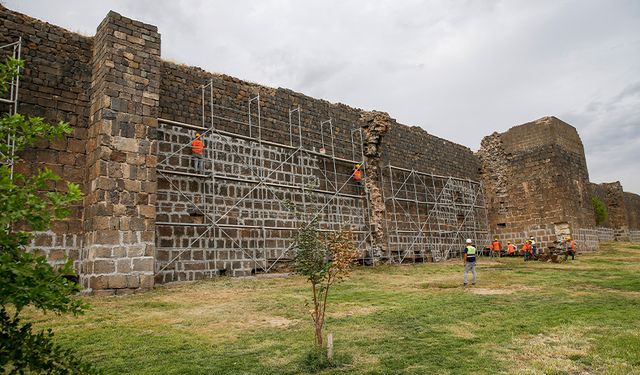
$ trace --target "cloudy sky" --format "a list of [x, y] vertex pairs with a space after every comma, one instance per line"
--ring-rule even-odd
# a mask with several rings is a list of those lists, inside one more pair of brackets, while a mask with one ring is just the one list
[[285, 87], [316, 97], [365, 109], [384, 110], [403, 124], [420, 126], [431, 133], [477, 150], [482, 136], [549, 115], [554, 115], [576, 127], [584, 142], [591, 181], [596, 182], [621, 181], [626, 191], [640, 192], [640, 0], [552, 0], [548, 1], [434, 0], [359, 0], [253, 0], [218, 1], [196, 0], [124, 0], [102, 1], [74, 0], [0, 0], [7, 7], [86, 35], [94, 35], [96, 27], [110, 9], [132, 18], [157, 25], [162, 36], [163, 58], [275, 87]]

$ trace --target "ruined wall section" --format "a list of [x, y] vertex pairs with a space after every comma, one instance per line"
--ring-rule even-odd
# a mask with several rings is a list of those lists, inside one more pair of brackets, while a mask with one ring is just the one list
[[365, 125], [363, 126], [364, 152], [367, 161], [368, 171], [368, 178], [365, 182], [370, 202], [372, 240], [375, 256], [379, 257], [383, 254], [387, 253], [386, 245], [387, 243], [384, 228], [384, 219], [387, 208], [383, 196], [383, 187], [380, 186], [381, 174], [381, 157], [383, 140], [387, 133], [393, 126], [394, 122], [387, 113], [373, 111], [363, 113], [361, 117]]
[[[67, 181], [77, 183], [84, 192], [85, 145], [89, 118], [89, 95], [91, 80], [92, 39], [10, 10], [0, 5], [0, 45], [16, 42], [22, 36], [22, 58], [26, 63], [20, 82], [18, 112], [29, 117], [42, 117], [50, 123], [65, 121], [71, 125], [73, 133], [60, 140], [38, 142], [36, 149], [28, 150], [21, 155], [25, 162], [16, 165], [16, 171], [28, 175], [32, 174], [40, 168], [47, 167]], [[83, 245], [83, 230], [82, 226], [83, 210], [80, 204], [73, 208], [68, 219], [54, 222], [50, 230], [46, 232], [37, 233], [31, 246], [55, 264], [63, 264], [65, 256], [74, 260], [79, 271], [80, 250]], [[8, 110], [7, 104], [0, 104], [0, 112]], [[64, 189], [66, 185], [61, 181], [55, 186], [59, 189]], [[3, 60], [7, 55], [5, 51], [1, 56]]]
[[599, 226], [615, 229], [625, 230], [629, 230], [629, 223], [628, 214], [634, 212], [627, 209], [625, 197], [625, 193], [620, 182], [617, 181], [612, 183], [590, 184], [591, 192], [592, 196], [599, 198], [607, 207], [608, 217], [606, 221]]
[[[590, 191], [592, 198], [597, 198], [601, 201], [608, 206], [607, 202], [608, 198], [608, 191], [607, 187], [603, 184], [590, 183]], [[615, 227], [611, 223], [610, 217], [605, 221], [599, 224], [599, 227], [604, 228], [608, 228], [612, 229]], [[607, 210], [609, 209], [607, 206]]]
[[595, 224], [591, 202], [591, 196], [585, 157], [582, 144], [575, 128], [554, 117], [546, 117], [536, 121], [511, 128], [507, 132], [486, 137], [478, 154], [483, 161], [483, 180], [490, 208], [489, 213], [490, 229], [494, 234], [517, 241], [534, 235], [539, 242], [551, 243], [558, 237], [572, 233], [581, 228], [593, 228]]
[[515, 179], [511, 178], [511, 168], [510, 155], [507, 154], [502, 143], [501, 134], [496, 132], [491, 135], [484, 138], [481, 143], [481, 147], [478, 153], [479, 158], [482, 162], [482, 167], [481, 171], [483, 178], [485, 197], [485, 201], [487, 204], [487, 213], [490, 225], [492, 230], [497, 231], [501, 229], [507, 222], [513, 223], [516, 221], [513, 217], [515, 211], [511, 201], [512, 198], [511, 191], [517, 188]]
[[626, 211], [628, 222], [628, 227], [630, 231], [640, 231], [640, 195], [634, 193], [624, 192], [624, 199]]

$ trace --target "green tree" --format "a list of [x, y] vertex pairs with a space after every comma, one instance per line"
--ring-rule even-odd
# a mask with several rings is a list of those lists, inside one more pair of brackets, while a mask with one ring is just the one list
[[[78, 285], [70, 280], [75, 274], [70, 259], [61, 267], [54, 269], [45, 258], [25, 251], [32, 239], [31, 231], [42, 231], [48, 228], [52, 220], [62, 219], [68, 215], [70, 204], [81, 200], [81, 192], [77, 184], [67, 183], [65, 191], [60, 192], [50, 189], [61, 178], [45, 168], [30, 176], [12, 172], [11, 164], [19, 161], [17, 154], [40, 139], [55, 139], [71, 132], [69, 125], [62, 122], [55, 125], [48, 124], [41, 118], [26, 118], [19, 114], [3, 114], [0, 118], [0, 155], [3, 159], [0, 168], [0, 259], [0, 369], [6, 374], [38, 373], [59, 374], [94, 372], [91, 366], [80, 361], [69, 351], [55, 344], [51, 330], [35, 333], [31, 323], [25, 320], [23, 313], [25, 307], [30, 306], [46, 312], [80, 314], [87, 306], [79, 299], [74, 297], [79, 289]], [[6, 94], [8, 84], [18, 73], [24, 62], [9, 58], [0, 67], [0, 95]]]
[[608, 220], [608, 210], [606, 205], [603, 201], [596, 197], [592, 197], [592, 204], [595, 216], [597, 226], [601, 225]]
[[328, 297], [331, 286], [348, 276], [358, 253], [351, 239], [351, 232], [332, 232], [324, 242], [320, 237], [318, 230], [318, 221], [317, 216], [310, 223], [304, 223], [297, 239], [295, 262], [295, 269], [298, 274], [305, 276], [311, 285], [313, 310], [311, 314], [313, 318], [315, 343], [318, 347], [323, 347], [323, 333]]

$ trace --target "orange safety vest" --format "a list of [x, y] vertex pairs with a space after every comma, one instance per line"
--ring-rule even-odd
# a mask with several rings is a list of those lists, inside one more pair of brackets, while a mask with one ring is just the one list
[[353, 179], [356, 181], [358, 181], [362, 180], [362, 171], [359, 169], [354, 169], [353, 175]]
[[196, 154], [201, 155], [203, 154], [204, 146], [203, 141], [198, 138], [197, 138], [193, 140], [191, 144], [192, 148], [192, 154]]
[[516, 247], [512, 244], [510, 244], [506, 247], [508, 247], [508, 253], [510, 254], [515, 253], [516, 249]]
[[575, 245], [574, 240], [570, 240], [570, 242], [567, 246], [568, 250], [574, 251], [575, 253]]
[[529, 243], [525, 243], [524, 245], [523, 243], [522, 250], [524, 252], [531, 252], [532, 250], [532, 248], [530, 244]]
[[501, 249], [501, 243], [499, 241], [496, 241], [492, 242], [492, 247], [493, 251], [500, 251]]

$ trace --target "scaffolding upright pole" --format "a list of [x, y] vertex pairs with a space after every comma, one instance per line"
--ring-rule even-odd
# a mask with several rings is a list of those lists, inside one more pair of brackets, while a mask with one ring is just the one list
[[205, 120], [206, 116], [205, 111], [205, 91], [206, 85], [202, 85], [201, 88], [201, 101], [202, 121], [201, 125], [204, 129], [205, 127]]
[[[440, 214], [438, 209], [438, 205], [437, 198], [436, 199], [436, 201], [434, 205], [433, 209], [435, 213], [435, 217], [438, 230], [438, 236], [437, 251], [438, 257], [440, 257], [442, 249], [441, 250], [442, 233], [440, 219]], [[439, 196], [442, 194], [437, 194], [436, 186], [435, 182], [435, 178], [433, 175], [431, 178], [433, 190], [434, 197], [440, 197]]]
[[418, 231], [417, 235], [420, 236], [421, 241], [420, 252], [424, 260], [424, 244], [423, 233], [421, 229], [421, 221], [419, 209], [418, 194], [417, 195], [416, 175], [414, 170], [412, 168], [413, 180], [414, 196], [415, 200], [416, 214], [418, 225], [417, 224], [418, 230]]
[[[365, 203], [366, 209], [367, 219], [365, 223], [367, 230], [368, 235], [372, 242], [372, 230], [371, 225], [372, 211], [371, 207], [370, 200], [369, 190], [366, 182], [368, 178], [367, 169], [368, 171], [368, 163], [365, 162], [364, 145], [364, 139], [362, 133], [362, 128], [358, 126], [358, 132], [360, 136], [360, 160], [363, 167], [363, 174], [365, 183], [363, 188], [365, 195]], [[371, 251], [370, 255], [373, 263], [374, 254]], [[382, 194], [385, 189], [381, 189]], [[383, 203], [384, 201], [384, 195], [383, 197]], [[369, 247], [372, 249], [372, 246]]]
[[[215, 140], [214, 132], [215, 130], [213, 112], [213, 79], [209, 80], [210, 96], [210, 119], [211, 127], [209, 147], [211, 155], [211, 193], [210, 211], [211, 229], [213, 241], [216, 239], [216, 232], [213, 226], [216, 221], [216, 172], [215, 163], [217, 156], [217, 147]], [[218, 272], [218, 261], [217, 257], [218, 251], [214, 244], [213, 252], [214, 258], [214, 272]]]
[[[306, 220], [307, 215], [306, 200], [306, 189], [305, 174], [306, 170], [305, 165], [304, 158], [302, 153], [298, 153], [298, 157], [300, 170], [300, 180], [302, 191], [302, 197], [301, 197], [303, 208], [302, 219]], [[301, 122], [301, 110], [299, 105], [295, 109], [289, 110], [289, 114], [290, 128], [292, 127], [292, 113], [297, 111], [298, 123], [298, 128], [299, 150], [303, 149], [302, 131]]]
[[293, 129], [292, 120], [292, 110], [290, 110], [288, 111], [289, 119], [289, 143], [293, 148], [293, 138], [292, 127]]
[[[389, 176], [390, 185], [391, 189], [391, 195], [393, 210], [393, 214], [395, 225], [395, 233], [396, 237], [399, 237], [399, 231], [397, 213], [396, 206], [395, 193], [393, 183], [394, 185], [393, 174], [391, 164], [388, 164]], [[400, 254], [401, 250], [400, 249], [400, 245], [398, 242], [398, 257], [399, 261], [401, 261]]]
[[[329, 119], [329, 125], [331, 142], [332, 152], [332, 157], [334, 177], [334, 184], [337, 188], [338, 184], [338, 177], [336, 163], [335, 147], [334, 140], [334, 135], [333, 130], [332, 119]], [[342, 213], [341, 206], [339, 203], [336, 208], [336, 214], [338, 218], [342, 218]], [[341, 221], [338, 226], [342, 226]]]
[[338, 185], [337, 176], [336, 159], [334, 141], [333, 127], [332, 123], [332, 119], [329, 119], [329, 125], [331, 142], [332, 152], [332, 156], [334, 175], [334, 184], [337, 188]]
[[[18, 70], [10, 82], [9, 99], [0, 99], [0, 101], [5, 103], [10, 104], [9, 115], [13, 115], [18, 113], [19, 94], [20, 74], [19, 67]], [[7, 155], [7, 164], [9, 165], [10, 173], [10, 179], [13, 180], [14, 174], [14, 166], [15, 144], [15, 138], [8, 134], [7, 137], [7, 143], [9, 155]], [[8, 48], [12, 48], [12, 58], [20, 60], [21, 56], [21, 49], [22, 37], [19, 37], [17, 42], [14, 42], [1, 46], [0, 49]]]
[[[260, 165], [261, 170], [260, 176], [262, 181], [266, 181], [265, 174], [266, 174], [265, 167], [265, 160], [262, 138], [261, 119], [261, 115], [260, 94], [258, 94], [257, 99], [258, 132], [259, 149]], [[268, 264], [267, 260], [266, 247], [266, 240], [265, 219], [266, 211], [264, 206], [266, 198], [266, 192], [264, 186], [259, 190], [260, 197], [262, 204], [260, 217], [260, 221], [262, 228], [261, 234], [262, 236], [262, 244], [264, 263], [263, 269], [266, 269]], [[257, 243], [256, 246], [257, 249]]]
[[[425, 195], [425, 214], [427, 215], [426, 219], [426, 223], [428, 227], [428, 239], [425, 239], [426, 245], [428, 245], [428, 249], [425, 245], [425, 252], [430, 251], [434, 244], [433, 235], [430, 218], [429, 211], [429, 201], [428, 190], [427, 185], [424, 178], [420, 178], [424, 189]], [[422, 225], [421, 229], [424, 227]], [[435, 195], [434, 198], [435, 201]]]

